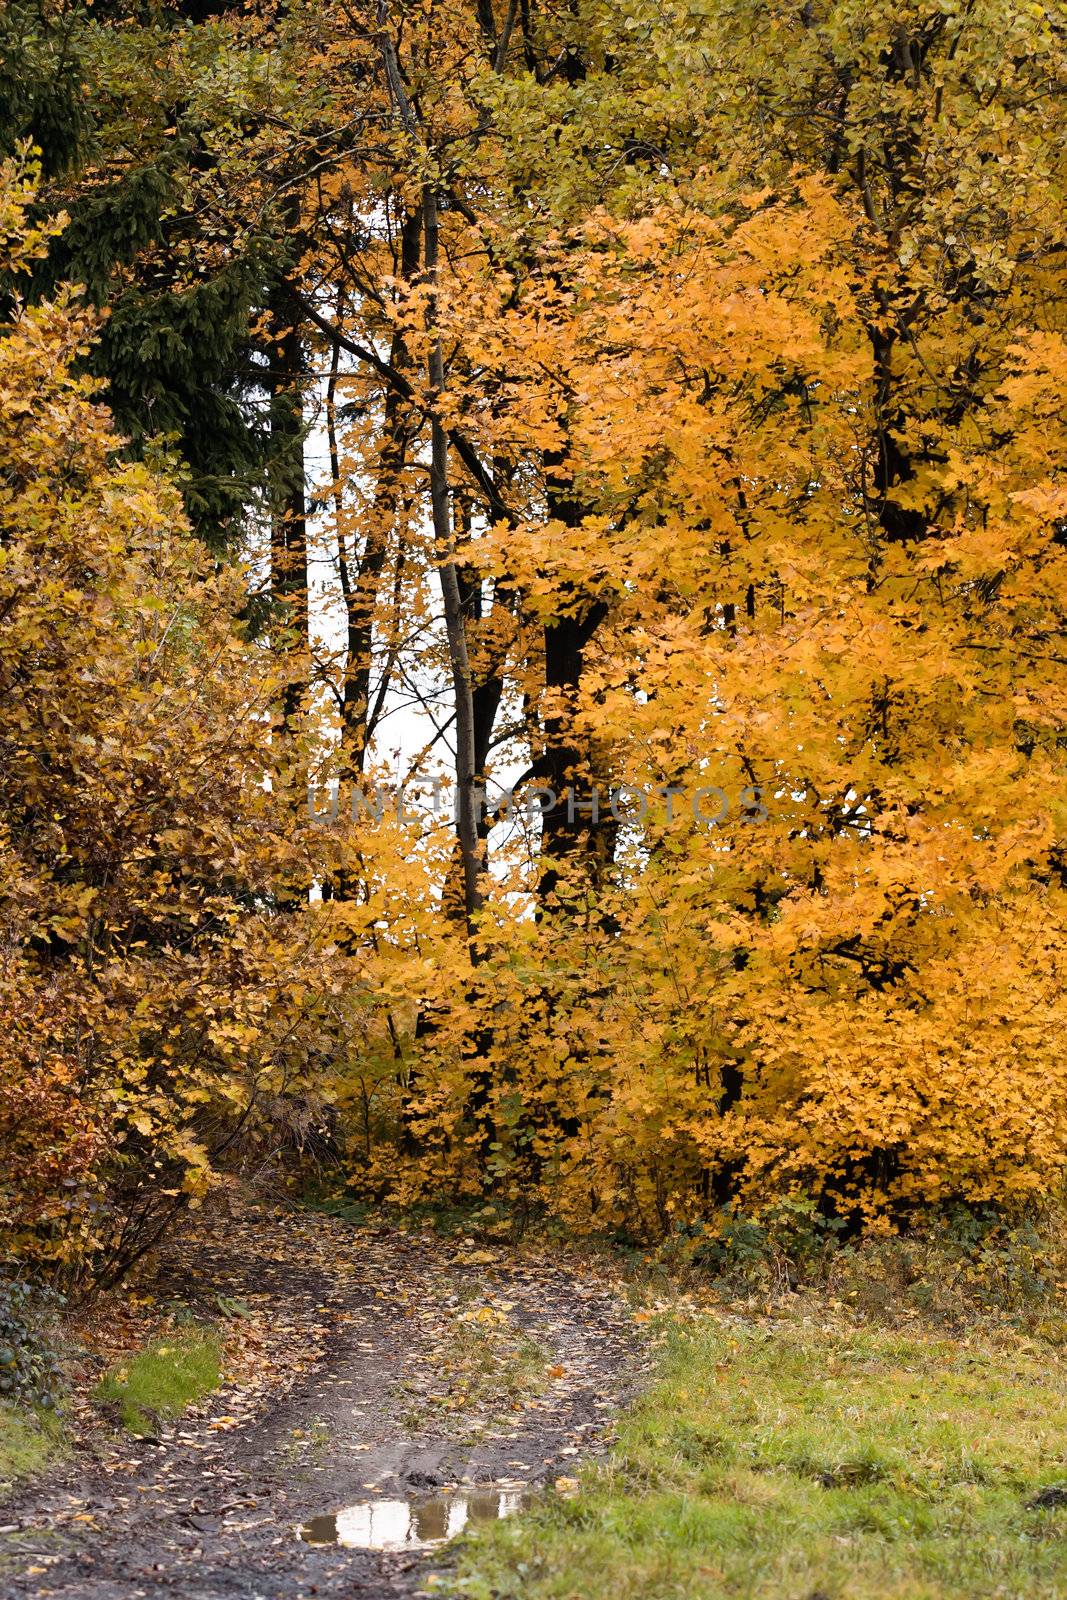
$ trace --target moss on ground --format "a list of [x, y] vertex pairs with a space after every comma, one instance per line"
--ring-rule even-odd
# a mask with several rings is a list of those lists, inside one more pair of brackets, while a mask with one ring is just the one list
[[221, 1372], [221, 1343], [214, 1330], [200, 1325], [180, 1326], [149, 1344], [146, 1348], [113, 1368], [95, 1389], [96, 1399], [117, 1406], [123, 1426], [136, 1435], [151, 1434], [160, 1421], [171, 1420], [219, 1385]]
[[62, 1428], [54, 1415], [44, 1415], [10, 1402], [0, 1402], [0, 1493], [5, 1492], [17, 1483], [42, 1471], [62, 1448]]

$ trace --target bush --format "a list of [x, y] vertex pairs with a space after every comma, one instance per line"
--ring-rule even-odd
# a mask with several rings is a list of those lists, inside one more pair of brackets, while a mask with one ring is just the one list
[[273, 720], [284, 689], [266, 653], [249, 645], [239, 619], [247, 598], [241, 572], [216, 569], [187, 527], [177, 487], [153, 466], [119, 461], [121, 442], [77, 362], [95, 338], [96, 321], [70, 290], [29, 308], [17, 293], [49, 238], [28, 219], [36, 182], [31, 164], [0, 166], [0, 284], [9, 286], [0, 333], [0, 461], [0, 1023], [0, 1264], [33, 1261], [70, 1282], [88, 1273], [112, 1282], [151, 1246], [177, 1211], [205, 1193], [220, 1155], [330, 1054], [321, 1041], [324, 996], [341, 989], [345, 976], [321, 914], [306, 902], [314, 873], [288, 792]]

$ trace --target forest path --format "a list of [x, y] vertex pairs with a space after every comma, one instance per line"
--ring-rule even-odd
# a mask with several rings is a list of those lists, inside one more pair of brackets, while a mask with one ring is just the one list
[[[63, 1468], [0, 1510], [0, 1596], [56, 1596], [68, 1600], [136, 1600], [140, 1597], [384, 1600], [419, 1595], [441, 1549], [405, 1547], [412, 1538], [432, 1539], [573, 1472], [577, 1462], [606, 1448], [614, 1414], [635, 1385], [641, 1360], [636, 1328], [618, 1288], [585, 1263], [394, 1228], [356, 1227], [306, 1213], [266, 1219], [237, 1211], [202, 1222], [162, 1263], [158, 1292], [178, 1296], [206, 1314], [239, 1304], [249, 1317], [230, 1324], [244, 1349], [238, 1378], [151, 1441], [81, 1447]], [[311, 1538], [383, 1539], [394, 1548], [370, 1549], [308, 1542], [299, 1531], [310, 1523]]]

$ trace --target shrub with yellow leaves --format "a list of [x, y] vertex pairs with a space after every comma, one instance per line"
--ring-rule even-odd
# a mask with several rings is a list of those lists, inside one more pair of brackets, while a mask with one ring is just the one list
[[325, 929], [306, 902], [313, 869], [285, 793], [273, 715], [279, 691], [268, 653], [243, 638], [237, 620], [247, 596], [239, 570], [217, 571], [185, 527], [178, 491], [160, 470], [119, 460], [119, 441], [91, 380], [77, 374], [77, 361], [94, 336], [94, 319], [71, 290], [31, 309], [18, 299], [19, 281], [48, 240], [26, 220], [36, 177], [28, 157], [0, 169], [0, 237], [11, 300], [0, 336], [0, 1142], [0, 1225], [6, 1254], [35, 1257], [72, 1272], [89, 1259], [103, 1277], [126, 1269], [180, 1206], [203, 1195], [215, 1162], [271, 1098], [301, 1078], [340, 979]]

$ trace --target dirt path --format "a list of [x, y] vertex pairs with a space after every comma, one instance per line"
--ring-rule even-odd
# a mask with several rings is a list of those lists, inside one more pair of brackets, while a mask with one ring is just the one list
[[[613, 1415], [634, 1385], [640, 1364], [633, 1323], [612, 1286], [573, 1266], [426, 1234], [360, 1229], [304, 1216], [252, 1228], [221, 1218], [170, 1265], [173, 1286], [188, 1297], [191, 1282], [204, 1309], [240, 1295], [269, 1329], [269, 1359], [288, 1368], [269, 1389], [232, 1385], [158, 1440], [79, 1457], [31, 1494], [2, 1508], [0, 1521], [11, 1528], [0, 1540], [0, 1596], [50, 1595], [75, 1600], [135, 1600], [138, 1596], [246, 1597], [250, 1600], [415, 1596], [442, 1556], [439, 1552], [342, 1548], [305, 1542], [298, 1529], [356, 1503], [373, 1503], [378, 1528], [397, 1522], [397, 1502], [492, 1485], [511, 1496], [571, 1474], [577, 1462], [606, 1447]], [[444, 1508], [431, 1506], [422, 1516], [423, 1531], [443, 1531]], [[368, 1524], [365, 1510], [341, 1525], [350, 1532]]]

